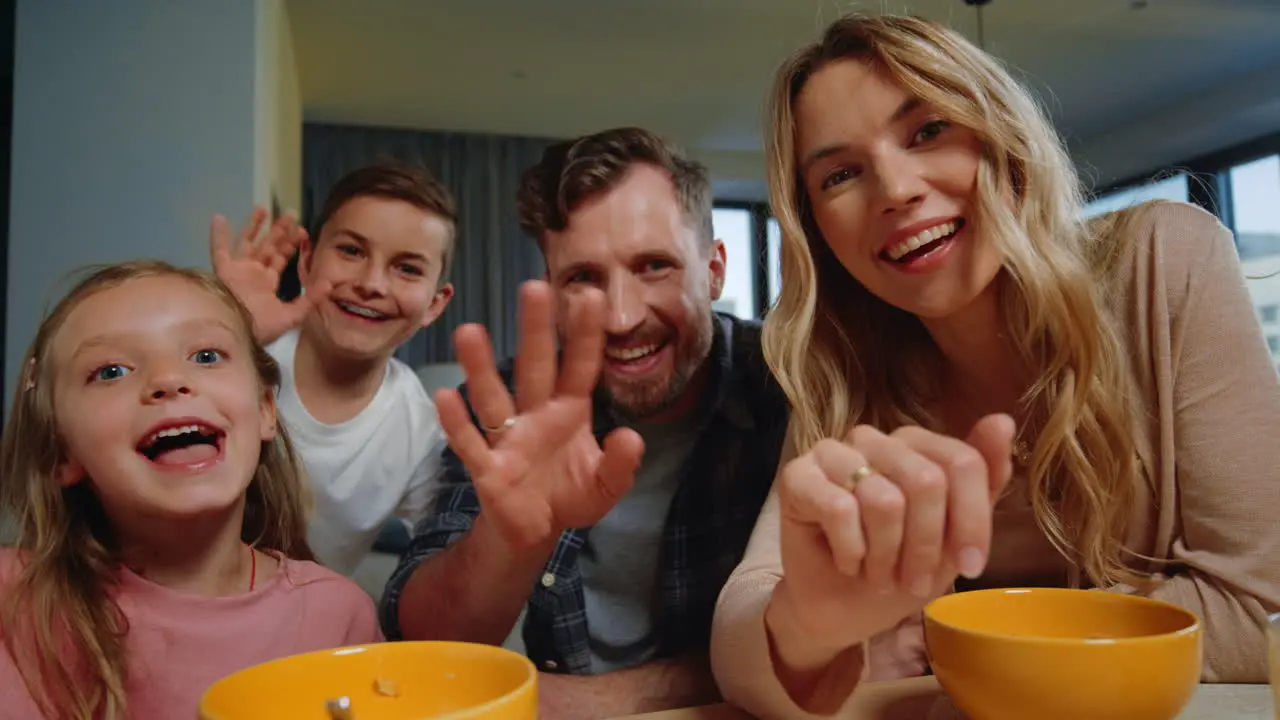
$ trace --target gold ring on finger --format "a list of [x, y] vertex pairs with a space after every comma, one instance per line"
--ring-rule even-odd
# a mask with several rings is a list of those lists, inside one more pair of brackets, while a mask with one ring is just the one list
[[482, 425], [483, 430], [488, 433], [494, 434], [503, 432], [512, 428], [516, 425], [517, 420], [517, 416], [512, 416], [505, 419], [502, 423], [497, 426], [488, 426]]
[[864, 464], [851, 473], [849, 490], [853, 491], [860, 482], [878, 473], [868, 464]]

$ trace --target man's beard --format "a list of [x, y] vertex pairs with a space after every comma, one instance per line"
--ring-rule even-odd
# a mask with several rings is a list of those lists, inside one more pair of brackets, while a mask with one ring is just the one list
[[679, 337], [674, 340], [676, 352], [673, 371], [668, 377], [642, 380], [631, 382], [605, 381], [600, 383], [599, 390], [615, 414], [629, 421], [641, 420], [658, 415], [669, 409], [679, 400], [709, 356], [713, 338], [711, 316], [708, 312], [706, 317], [692, 329], [689, 342], [681, 343]]

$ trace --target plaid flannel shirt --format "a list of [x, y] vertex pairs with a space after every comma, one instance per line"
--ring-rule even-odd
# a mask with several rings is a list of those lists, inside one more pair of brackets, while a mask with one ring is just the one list
[[[707, 650], [715, 604], [723, 584], [741, 559], [776, 472], [788, 418], [786, 399], [763, 361], [759, 324], [717, 313], [712, 347], [714, 408], [684, 469], [682, 480], [668, 512], [661, 544], [656, 622], [662, 636], [658, 657], [670, 657], [693, 650]], [[590, 674], [591, 657], [581, 575], [576, 562], [591, 529], [565, 530], [529, 596], [523, 634], [528, 657], [544, 671]], [[415, 530], [414, 538], [388, 583], [380, 608], [381, 623], [388, 640], [401, 639], [398, 600], [405, 582], [420, 563], [465, 536], [481, 508], [467, 472], [451, 449], [445, 451], [442, 490], [430, 513]], [[616, 426], [607, 408], [599, 405], [594, 414], [594, 433], [600, 439]], [[508, 360], [499, 370], [510, 388], [512, 364]]]

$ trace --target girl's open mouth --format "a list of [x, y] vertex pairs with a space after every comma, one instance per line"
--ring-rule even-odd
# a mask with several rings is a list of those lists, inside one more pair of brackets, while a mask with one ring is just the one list
[[221, 455], [225, 438], [225, 432], [210, 425], [196, 422], [176, 426], [172, 425], [150, 433], [137, 445], [137, 451], [153, 463], [164, 466], [175, 467], [189, 467], [202, 465], [216, 459]]

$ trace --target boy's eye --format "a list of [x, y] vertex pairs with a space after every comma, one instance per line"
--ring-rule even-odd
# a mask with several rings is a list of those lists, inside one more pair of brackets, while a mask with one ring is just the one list
[[212, 364], [224, 359], [223, 354], [219, 351], [215, 349], [202, 349], [192, 354], [190, 359], [198, 364]]
[[126, 375], [132, 370], [120, 364], [110, 364], [95, 369], [91, 375], [90, 381], [108, 381], [117, 379]]

